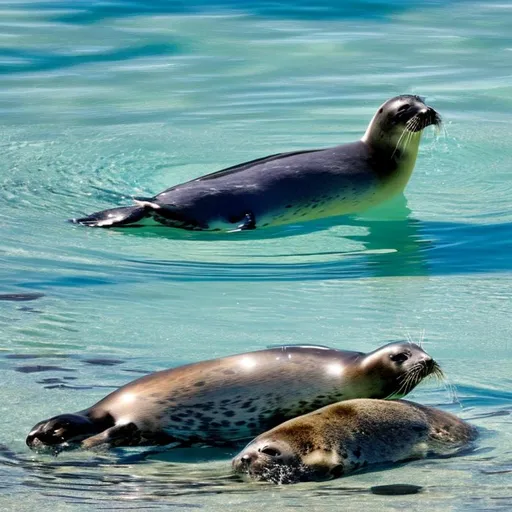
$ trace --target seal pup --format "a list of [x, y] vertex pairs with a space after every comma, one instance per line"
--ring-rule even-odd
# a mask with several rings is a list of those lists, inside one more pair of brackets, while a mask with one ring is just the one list
[[387, 398], [405, 395], [428, 375], [442, 375], [437, 363], [417, 345], [406, 342], [393, 342], [369, 353], [346, 351], [314, 346], [284, 346], [191, 364], [150, 374], [129, 383], [110, 394], [88, 409], [72, 414], [63, 414], [37, 423], [25, 441], [30, 448], [56, 453], [67, 448], [89, 448], [101, 445], [105, 447], [145, 445], [163, 445], [173, 443], [182, 446], [197, 444], [216, 445], [231, 445], [244, 442], [286, 420], [341, 400], [359, 397]]
[[477, 435], [477, 429], [448, 412], [406, 401], [389, 401], [370, 399], [355, 399], [330, 405], [308, 414], [290, 420], [259, 436], [248, 444], [231, 462], [235, 472], [256, 480], [285, 484], [313, 480], [324, 480], [349, 474], [356, 470], [373, 464], [390, 463], [432, 456], [444, 456], [453, 455], [463, 450]]
[[135, 224], [144, 219], [151, 218], [163, 225], [190, 230], [221, 231], [249, 230], [360, 212], [403, 191], [413, 170], [423, 129], [430, 125], [440, 125], [442, 118], [417, 95], [401, 95], [384, 102], [374, 116], [360, 141], [328, 148], [276, 154], [230, 167], [172, 187], [153, 197], [136, 199], [134, 206], [116, 208], [97, 212], [82, 218], [70, 219], [75, 223], [95, 227], [117, 227]]

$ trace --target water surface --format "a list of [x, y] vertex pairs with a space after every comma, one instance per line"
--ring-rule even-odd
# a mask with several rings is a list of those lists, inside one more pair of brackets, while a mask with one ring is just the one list
[[[34, 510], [35, 506], [63, 510], [161, 509], [258, 510], [278, 509], [338, 510], [342, 501], [346, 510], [506, 510], [510, 508], [512, 366], [510, 344], [512, 217], [511, 39], [512, 8], [507, 2], [436, 1], [316, 2], [207, 1], [175, 2], [26, 1], [0, 3], [0, 254], [1, 327], [0, 504], [3, 509]], [[118, 386], [146, 372], [280, 343], [316, 343], [366, 352], [392, 339], [421, 336], [425, 332], [425, 347], [441, 364], [458, 394], [431, 384], [418, 389], [411, 398], [453, 411], [485, 430], [476, 453], [452, 459], [421, 461], [383, 471], [365, 473], [327, 483], [279, 487], [241, 483], [229, 475], [229, 453], [216, 451], [155, 455], [143, 460], [122, 454], [64, 454], [55, 459], [30, 453], [23, 443], [26, 433], [39, 419], [87, 407]], [[436, 137], [432, 130], [424, 134], [417, 165], [405, 195], [361, 217], [285, 227], [265, 233], [212, 236], [160, 229], [94, 230], [66, 224], [65, 219], [126, 203], [131, 196], [152, 194], [181, 181], [243, 161], [278, 152], [327, 146], [359, 139], [380, 103], [399, 93], [421, 94], [443, 115], [446, 130]], [[370, 494], [372, 485], [406, 484], [423, 486], [420, 494], [398, 497]]]

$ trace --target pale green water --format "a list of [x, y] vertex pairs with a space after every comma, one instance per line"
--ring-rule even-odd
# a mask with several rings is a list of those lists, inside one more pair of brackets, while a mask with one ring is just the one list
[[[47, 296], [31, 302], [0, 301], [2, 335], [0, 425], [0, 508], [22, 510], [185, 508], [259, 510], [509, 510], [512, 502], [511, 372], [512, 222], [512, 85], [512, 3], [496, 2], [349, 2], [341, 9], [324, 0], [312, 11], [305, 3], [219, 2], [167, 3], [25, 2], [0, 3], [0, 222], [1, 235], [0, 274], [2, 293], [43, 292]], [[435, 356], [458, 391], [459, 404], [447, 390], [424, 386], [412, 398], [446, 408], [486, 429], [476, 453], [464, 457], [424, 461], [329, 482], [277, 488], [229, 481], [229, 454], [177, 454], [139, 464], [88, 454], [65, 454], [56, 459], [30, 454], [23, 441], [33, 423], [60, 412], [82, 409], [142, 372], [282, 343], [316, 343], [365, 351], [408, 334], [418, 339], [425, 330], [427, 350]], [[64, 223], [66, 218], [125, 203], [123, 196], [152, 194], [180, 181], [242, 161], [282, 151], [328, 146], [360, 138], [376, 108], [387, 98], [403, 92], [423, 95], [445, 118], [446, 134], [426, 133], [406, 197], [345, 225], [331, 223], [285, 228], [258, 238], [255, 234], [228, 237], [167, 233], [163, 230], [94, 231]], [[422, 484], [426, 491], [414, 496], [391, 497], [370, 495], [369, 486], [392, 483]], [[86, 363], [95, 357], [123, 361], [111, 366]]]

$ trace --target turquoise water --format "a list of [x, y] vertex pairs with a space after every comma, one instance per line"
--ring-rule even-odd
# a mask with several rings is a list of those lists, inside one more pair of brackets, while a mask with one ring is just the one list
[[[509, 510], [512, 502], [511, 358], [512, 238], [512, 85], [511, 2], [378, 1], [320, 2], [203, 1], [175, 2], [26, 1], [0, 2], [0, 293], [44, 293], [32, 302], [0, 301], [2, 336], [0, 360], [0, 508], [22, 510], [160, 509], [317, 510]], [[33, 423], [57, 413], [82, 409], [139, 374], [185, 363], [283, 343], [312, 343], [368, 351], [392, 339], [423, 337], [426, 349], [440, 362], [456, 391], [430, 384], [420, 387], [411, 398], [458, 413], [484, 430], [476, 452], [454, 459], [419, 461], [384, 471], [364, 473], [326, 483], [279, 487], [241, 483], [230, 478], [228, 452], [212, 450], [156, 455], [143, 462], [120, 455], [70, 453], [54, 458], [32, 454], [23, 442]], [[332, 145], [360, 138], [377, 107], [387, 98], [403, 92], [423, 95], [443, 115], [446, 129], [439, 136], [427, 129], [406, 195], [360, 217], [230, 236], [170, 233], [162, 229], [113, 231], [88, 229], [67, 224], [64, 219], [125, 203], [130, 196], [153, 194], [173, 184], [236, 163], [272, 153]], [[397, 483], [420, 485], [425, 491], [413, 496], [388, 497], [370, 494], [370, 486]]]

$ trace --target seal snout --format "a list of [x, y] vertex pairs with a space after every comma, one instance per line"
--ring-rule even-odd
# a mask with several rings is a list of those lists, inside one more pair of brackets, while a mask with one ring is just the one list
[[232, 464], [233, 469], [238, 472], [244, 473], [248, 473], [249, 469], [254, 461], [257, 459], [257, 452], [244, 452], [238, 456], [233, 459]]
[[441, 117], [431, 106], [423, 105], [420, 109], [408, 122], [406, 126], [409, 131], [416, 132], [420, 131], [431, 125], [437, 126], [441, 126]]
[[255, 447], [249, 447], [233, 460], [232, 465], [237, 471], [248, 472], [251, 467], [256, 464], [264, 461], [267, 462], [271, 461], [275, 463], [281, 457], [282, 453], [279, 449], [268, 445], [264, 445], [257, 448]]
[[422, 361], [424, 369], [424, 377], [428, 376], [433, 375], [442, 380], [444, 377], [443, 371], [439, 365], [434, 359], [427, 355]]
[[429, 356], [424, 357], [421, 362], [424, 367], [427, 374], [430, 374], [436, 366], [436, 362]]
[[244, 475], [252, 479], [277, 483], [290, 483], [300, 480], [300, 471], [301, 467], [300, 460], [296, 451], [286, 442], [282, 440], [269, 439], [267, 438], [250, 444], [239, 454], [232, 460], [232, 467], [235, 472], [239, 474]]

